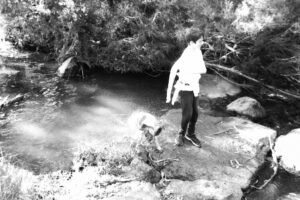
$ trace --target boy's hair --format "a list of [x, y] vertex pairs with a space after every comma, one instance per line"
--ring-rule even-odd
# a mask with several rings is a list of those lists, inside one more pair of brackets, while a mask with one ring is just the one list
[[200, 38], [204, 38], [204, 34], [202, 33], [196, 33], [198, 34], [193, 34], [189, 35], [186, 39], [187, 43], [192, 42], [196, 43]]

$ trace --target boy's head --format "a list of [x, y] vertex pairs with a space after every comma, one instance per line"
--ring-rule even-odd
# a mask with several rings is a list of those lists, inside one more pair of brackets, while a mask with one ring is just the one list
[[200, 48], [204, 43], [203, 38], [203, 36], [201, 36], [196, 42], [196, 46]]

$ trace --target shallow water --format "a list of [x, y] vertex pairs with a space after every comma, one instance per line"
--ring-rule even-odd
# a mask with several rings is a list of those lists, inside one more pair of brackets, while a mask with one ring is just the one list
[[10, 66], [11, 71], [19, 71], [13, 74], [9, 73], [3, 75], [0, 80], [4, 83], [0, 86], [1, 93], [0, 98], [11, 97], [20, 94], [25, 95], [25, 100], [10, 108], [2, 111], [0, 120], [1, 130], [0, 138], [2, 150], [11, 156], [12, 161], [24, 168], [32, 170], [37, 173], [46, 172], [70, 167], [74, 152], [87, 146], [93, 147], [105, 144], [113, 140], [117, 140], [126, 134], [130, 134], [127, 123], [127, 119], [132, 112], [139, 110], [144, 110], [160, 116], [168, 106], [164, 103], [165, 95], [165, 89], [162, 82], [152, 78], [133, 75], [106, 74], [102, 73], [92, 75], [88, 80], [69, 81], [58, 78], [55, 74], [57, 64], [34, 62], [30, 60], [16, 60], [6, 61], [6, 65]]

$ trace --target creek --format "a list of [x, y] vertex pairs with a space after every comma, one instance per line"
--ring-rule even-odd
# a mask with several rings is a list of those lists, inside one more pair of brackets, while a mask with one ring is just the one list
[[106, 74], [100, 73], [92, 75], [89, 79], [84, 81], [80, 80], [73, 81], [60, 79], [55, 74], [58, 65], [54, 63], [41, 63], [28, 59], [7, 59], [6, 66], [9, 65], [9, 69], [2, 67], [1, 84], [0, 88], [2, 100], [7, 96], [13, 97], [18, 94], [24, 95], [24, 100], [2, 112], [0, 120], [1, 130], [0, 136], [2, 151], [10, 156], [15, 164], [38, 173], [43, 173], [56, 170], [70, 168], [73, 154], [81, 148], [102, 145], [123, 134], [129, 134], [126, 128], [126, 120], [131, 113], [138, 110], [143, 110], [159, 115], [168, 107], [164, 102], [165, 98], [164, 84], [156, 79], [134, 75]]
[[[167, 81], [165, 77], [161, 79], [131, 74], [126, 75], [103, 73], [95, 73], [86, 80], [68, 80], [59, 78], [55, 75], [58, 65], [57, 63], [46, 63], [35, 54], [29, 54], [16, 51], [9, 43], [4, 43], [0, 52], [0, 89], [0, 101], [8, 96], [12, 97], [20, 94], [24, 96], [23, 100], [7, 108], [2, 109], [0, 113], [0, 142], [2, 153], [10, 157], [12, 163], [39, 174], [58, 170], [69, 169], [75, 152], [83, 148], [100, 146], [125, 134], [129, 134], [127, 127], [127, 118], [133, 111], [144, 110], [159, 116], [166, 112], [171, 107], [165, 103], [165, 93]], [[280, 199], [284, 194], [300, 192], [300, 178], [282, 170], [265, 189], [258, 191], [253, 191], [244, 198], [262, 200]], [[261, 169], [257, 179], [266, 180], [270, 171], [267, 167]]]

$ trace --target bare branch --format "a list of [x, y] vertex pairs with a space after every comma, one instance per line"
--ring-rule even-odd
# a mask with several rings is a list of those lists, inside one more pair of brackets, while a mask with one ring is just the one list
[[300, 96], [296, 94], [291, 93], [274, 87], [270, 85], [265, 84], [247, 75], [246, 75], [239, 71], [231, 68], [228, 68], [224, 66], [216, 64], [206, 62], [206, 65], [207, 67], [221, 70], [226, 71], [231, 73], [242, 77], [247, 79], [248, 80], [260, 85], [265, 88], [270, 90], [281, 94], [285, 96], [297, 99], [300, 99]]

